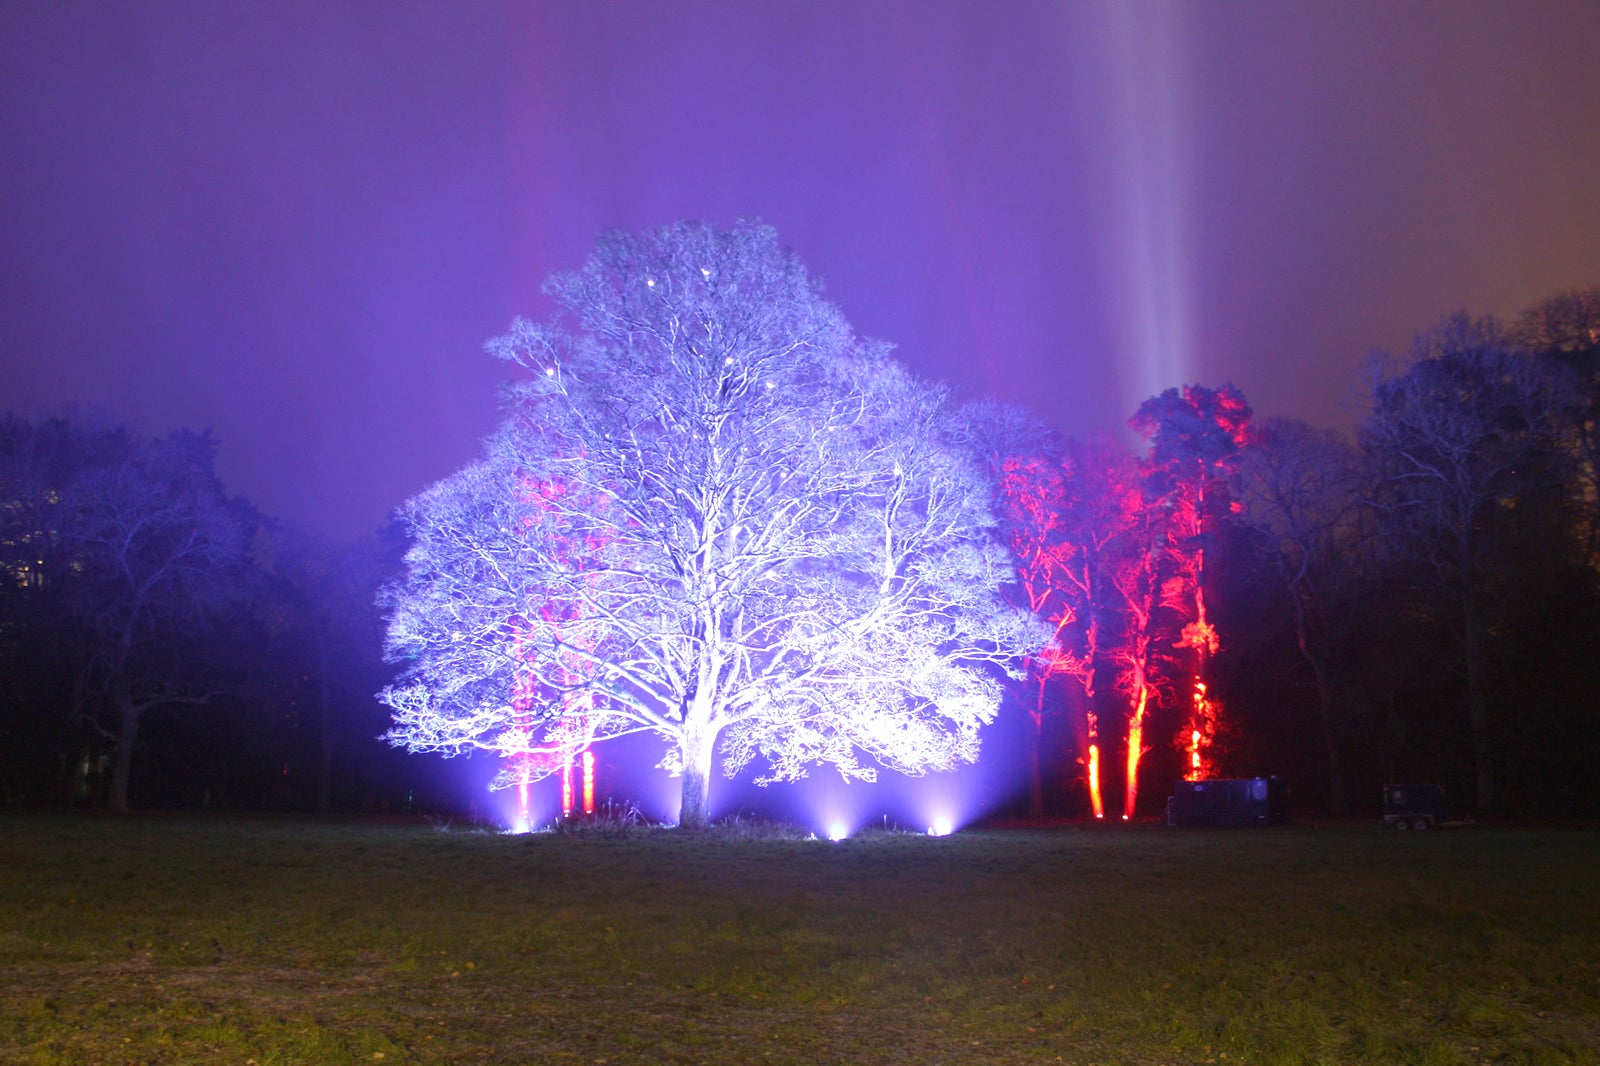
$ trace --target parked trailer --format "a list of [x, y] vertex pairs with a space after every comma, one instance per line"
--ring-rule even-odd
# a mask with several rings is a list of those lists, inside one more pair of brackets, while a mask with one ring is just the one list
[[1290, 820], [1289, 790], [1286, 782], [1276, 777], [1258, 777], [1245, 779], [1207, 779], [1179, 782], [1167, 805], [1168, 826], [1189, 827], [1243, 827], [1287, 824]]
[[1385, 787], [1383, 797], [1383, 821], [1386, 826], [1400, 831], [1413, 830], [1421, 831], [1445, 824], [1445, 792], [1442, 786], [1434, 784], [1398, 784]]

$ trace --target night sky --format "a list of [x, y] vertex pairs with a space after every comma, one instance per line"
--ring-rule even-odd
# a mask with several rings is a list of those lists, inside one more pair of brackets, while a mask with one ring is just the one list
[[0, 405], [35, 418], [71, 410], [152, 433], [211, 426], [228, 486], [286, 522], [342, 537], [374, 530], [400, 501], [472, 458], [496, 419], [496, 385], [507, 372], [480, 349], [516, 315], [548, 312], [539, 284], [550, 271], [581, 266], [599, 232], [693, 218], [724, 224], [749, 215], [774, 223], [862, 334], [894, 341], [907, 363], [959, 391], [1025, 403], [1069, 434], [1120, 427], [1142, 397], [1186, 381], [1238, 384], [1259, 412], [1350, 425], [1357, 367], [1457, 308], [1507, 315], [1560, 290], [1600, 282], [1600, 3], [907, 3], [289, 2], [4, 0], [0, 15]]

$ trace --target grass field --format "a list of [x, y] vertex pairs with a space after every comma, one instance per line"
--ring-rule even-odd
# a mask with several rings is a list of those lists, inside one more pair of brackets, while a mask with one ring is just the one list
[[968, 832], [944, 839], [881, 833], [839, 843], [727, 837], [504, 835], [436, 828], [188, 818], [0, 816], [0, 1061], [8, 1063], [1105, 1063], [1600, 1063], [1600, 834], [1590, 830], [1475, 828], [1403, 836], [1364, 826], [1247, 831], [1136, 829]]

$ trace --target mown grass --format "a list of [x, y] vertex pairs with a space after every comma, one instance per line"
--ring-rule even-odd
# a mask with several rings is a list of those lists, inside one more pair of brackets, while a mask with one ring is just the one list
[[518, 837], [415, 826], [344, 825], [164, 817], [100, 818], [0, 817], [0, 1060], [9, 1063], [1054, 1063], [1600, 1064], [1600, 834], [1586, 830], [1482, 828], [1399, 836], [1368, 827], [1198, 832], [1156, 828], [962, 833], [946, 839], [881, 833], [843, 842], [641, 834], [619, 839], [544, 834]]

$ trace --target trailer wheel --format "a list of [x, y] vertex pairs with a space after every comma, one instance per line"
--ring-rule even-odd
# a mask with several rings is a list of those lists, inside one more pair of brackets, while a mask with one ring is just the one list
[[1423, 831], [1430, 828], [1429, 820], [1425, 818], [1416, 818], [1412, 824], [1412, 828], [1418, 831]]
[[1404, 832], [1410, 828], [1410, 824], [1406, 818], [1398, 818], [1394, 823], [1397, 831]]

